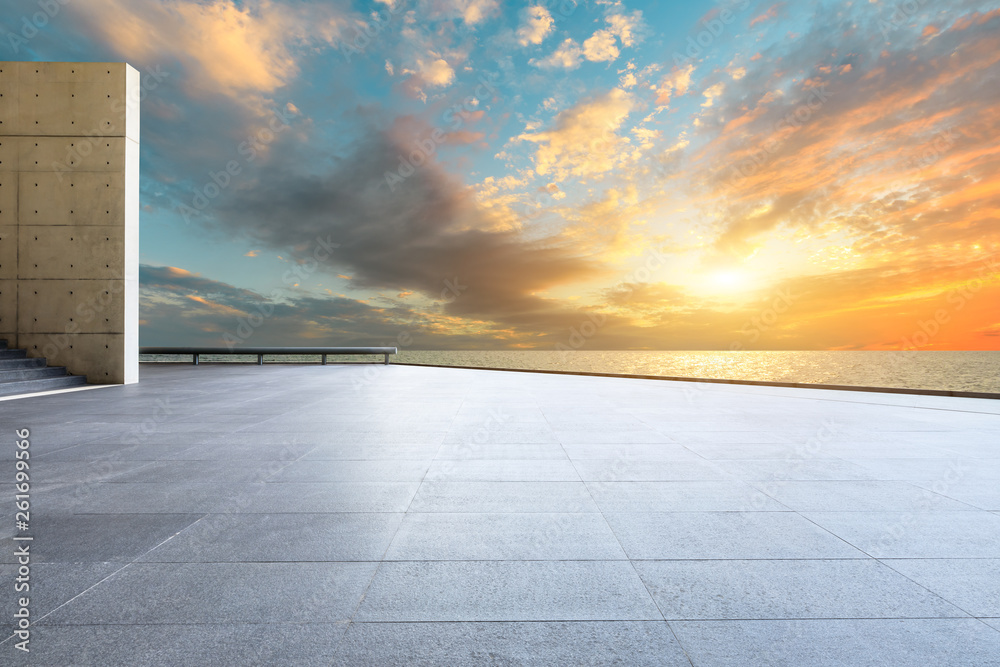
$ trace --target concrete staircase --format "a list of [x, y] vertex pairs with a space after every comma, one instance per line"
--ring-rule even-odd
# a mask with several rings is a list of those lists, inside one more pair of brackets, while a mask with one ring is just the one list
[[86, 377], [68, 375], [65, 367], [47, 367], [45, 358], [28, 358], [25, 350], [7, 348], [7, 340], [0, 340], [0, 396], [20, 395], [86, 385]]

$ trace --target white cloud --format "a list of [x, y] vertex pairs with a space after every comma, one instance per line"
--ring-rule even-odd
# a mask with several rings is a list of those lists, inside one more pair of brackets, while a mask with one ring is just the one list
[[583, 47], [584, 56], [590, 61], [595, 62], [606, 62], [615, 60], [621, 54], [614, 35], [609, 29], [600, 29], [584, 42]]
[[336, 46], [353, 37], [348, 27], [358, 18], [325, 3], [286, 5], [266, 0], [249, 0], [237, 3], [233, 0], [136, 0], [125, 3], [118, 0], [89, 0], [77, 9], [75, 3], [68, 5], [79, 21], [122, 58], [160, 62], [171, 57], [182, 63], [191, 91], [196, 93], [225, 94], [244, 100], [248, 93], [269, 93], [286, 84], [299, 73], [297, 49], [310, 49], [319, 45]]
[[620, 89], [613, 89], [604, 95], [577, 105], [560, 113], [556, 118], [553, 128], [547, 131], [522, 134], [514, 140], [535, 143], [538, 147], [534, 158], [536, 172], [541, 175], [552, 175], [557, 183], [571, 176], [583, 177], [600, 175], [612, 170], [622, 162], [624, 152], [629, 148], [629, 141], [618, 135], [617, 131], [635, 106], [635, 101], [629, 93]]
[[579, 45], [572, 39], [567, 38], [550, 56], [540, 60], [533, 59], [529, 62], [537, 67], [546, 68], [561, 68], [569, 70], [575, 69], [580, 65], [583, 53]]
[[541, 44], [544, 40], [554, 29], [554, 21], [549, 11], [544, 7], [539, 5], [528, 8], [522, 12], [523, 21], [517, 32], [517, 40], [522, 46], [535, 45]]
[[719, 82], [704, 91], [705, 100], [701, 106], [705, 108], [712, 107], [716, 98], [722, 95], [725, 87], [723, 83]]
[[635, 11], [630, 15], [620, 14], [616, 14], [609, 16], [605, 19], [608, 24], [608, 30], [620, 39], [623, 46], [630, 47], [634, 45], [638, 38], [638, 34], [645, 26], [641, 11]]

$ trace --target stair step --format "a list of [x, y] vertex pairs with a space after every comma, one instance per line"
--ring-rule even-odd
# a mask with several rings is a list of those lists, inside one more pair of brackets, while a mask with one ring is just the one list
[[0, 371], [44, 367], [46, 366], [46, 358], [18, 358], [10, 359], [0, 358]]
[[82, 386], [86, 386], [86, 378], [82, 376], [66, 376], [4, 383], [0, 384], [0, 396], [7, 396], [33, 393]]
[[0, 351], [0, 359], [11, 359], [26, 358], [26, 351], [19, 349], [4, 349]]
[[65, 367], [42, 367], [34, 367], [10, 369], [6, 369], [0, 368], [0, 383], [14, 382], [18, 381], [40, 379], [54, 377], [67, 377]]

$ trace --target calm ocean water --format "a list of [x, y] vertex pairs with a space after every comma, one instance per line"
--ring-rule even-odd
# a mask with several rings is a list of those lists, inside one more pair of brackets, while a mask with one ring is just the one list
[[[965, 391], [1000, 392], [1000, 352], [883, 352], [841, 351], [695, 352], [661, 351], [432, 351], [400, 350], [393, 362], [462, 366], [709, 378]], [[143, 355], [142, 361], [176, 361], [189, 359], [157, 355]], [[248, 361], [252, 358], [203, 356], [202, 361]], [[285, 357], [283, 361], [317, 363], [318, 357]], [[342, 357], [346, 361], [362, 361], [364, 357]]]

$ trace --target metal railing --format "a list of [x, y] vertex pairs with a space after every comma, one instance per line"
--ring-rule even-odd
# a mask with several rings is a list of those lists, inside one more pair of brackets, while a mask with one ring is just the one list
[[389, 365], [389, 356], [397, 353], [397, 347], [233, 347], [139, 347], [139, 354], [182, 355], [191, 355], [193, 364], [198, 365], [200, 361], [200, 355], [258, 355], [258, 365], [263, 365], [265, 355], [319, 355], [323, 358], [321, 364], [327, 365], [327, 355], [384, 355], [384, 365]]

